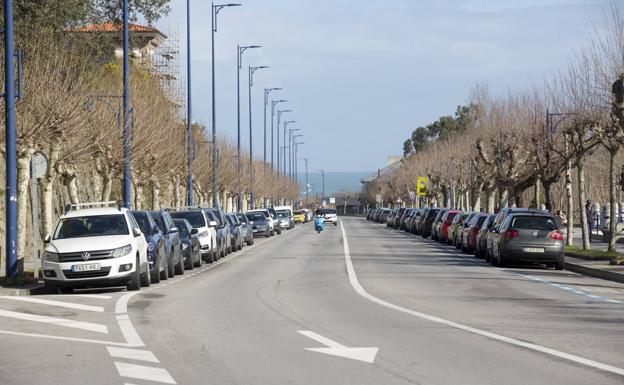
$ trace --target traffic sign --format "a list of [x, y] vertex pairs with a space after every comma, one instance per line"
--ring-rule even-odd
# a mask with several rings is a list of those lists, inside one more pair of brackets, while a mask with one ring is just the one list
[[417, 195], [420, 196], [426, 196], [427, 194], [427, 185], [429, 181], [430, 180], [426, 177], [419, 176], [417, 179]]

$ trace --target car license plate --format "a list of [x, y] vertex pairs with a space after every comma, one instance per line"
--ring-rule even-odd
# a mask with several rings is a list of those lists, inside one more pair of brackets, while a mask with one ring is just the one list
[[100, 264], [83, 264], [79, 265], [72, 265], [71, 270], [73, 272], [74, 272], [95, 271], [100, 270]]
[[544, 248], [534, 248], [527, 247], [523, 248], [523, 251], [529, 253], [543, 253], [545, 252]]

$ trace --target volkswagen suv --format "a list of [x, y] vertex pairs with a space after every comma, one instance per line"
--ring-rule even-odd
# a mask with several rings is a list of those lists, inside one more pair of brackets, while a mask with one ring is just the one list
[[[151, 285], [150, 269], [147, 255], [148, 244], [135, 219], [120, 201], [69, 205], [57, 223], [54, 233], [45, 237], [46, 244], [43, 256], [42, 268], [46, 287], [54, 290], [59, 289], [63, 292], [71, 292], [75, 288], [102, 286], [126, 286], [128, 290], [139, 290], [140, 286], [147, 286]], [[117, 207], [100, 207], [111, 205], [116, 203]]]

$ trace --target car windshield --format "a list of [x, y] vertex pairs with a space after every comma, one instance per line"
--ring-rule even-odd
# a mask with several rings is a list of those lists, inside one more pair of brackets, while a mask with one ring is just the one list
[[149, 220], [147, 216], [148, 214], [144, 212], [132, 212], [132, 214], [137, 222], [142, 233], [146, 235], [147, 235], [151, 234], [150, 225], [150, 224]]
[[[319, 211], [323, 214], [335, 214], [338, 212], [334, 209], [326, 208], [327, 209], [322, 209]], [[392, 212], [390, 211], [392, 210], [388, 210], [388, 213]]]
[[285, 217], [290, 215], [290, 212], [285, 210], [280, 210], [275, 212], [279, 215], [281, 215], [281, 217]]
[[544, 230], [550, 231], [558, 229], [555, 219], [551, 217], [539, 216], [514, 216], [511, 220], [510, 228], [519, 229]]
[[165, 234], [166, 232], [164, 224], [162, 217], [158, 214], [152, 214], [152, 216], [155, 222], [162, 233]]
[[245, 214], [236, 214], [237, 219], [238, 218], [240, 222], [245, 223], [247, 221], [246, 218]]
[[189, 238], [190, 236], [190, 234], [186, 225], [184, 221], [182, 220], [176, 219], [178, 220], [174, 220], [174, 223], [177, 228], [178, 228], [178, 232], [182, 238]]
[[171, 212], [170, 214], [172, 218], [177, 218], [186, 219], [191, 225], [194, 228], [206, 227], [206, 223], [203, 214], [199, 211], [180, 211], [176, 212]]
[[118, 214], [116, 215], [104, 215], [66, 218], [60, 220], [55, 233], [54, 239], [63, 239], [89, 237], [128, 235], [129, 231], [124, 214]]
[[255, 212], [253, 213], [247, 213], [246, 215], [249, 221], [262, 221], [266, 220], [266, 218], [264, 214], [260, 212]]

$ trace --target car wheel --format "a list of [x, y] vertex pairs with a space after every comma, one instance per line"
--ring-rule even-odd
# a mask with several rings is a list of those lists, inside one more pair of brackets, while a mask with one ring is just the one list
[[136, 260], [135, 271], [132, 276], [132, 279], [127, 283], [126, 288], [129, 291], [136, 291], [140, 289], [141, 282], [140, 271], [139, 258], [137, 255]]
[[175, 267], [175, 274], [178, 275], [183, 275], [184, 273], [184, 262], [182, 254], [182, 251], [180, 250], [179, 258], [178, 262]]
[[492, 261], [492, 257], [490, 252], [489, 251], [489, 250], [486, 245], [484, 258], [486, 262], [490, 262]]
[[161, 260], [160, 255], [157, 255], [156, 261], [156, 265], [154, 269], [154, 271], [151, 276], [151, 279], [152, 283], [158, 284], [160, 282], [161, 278], [160, 270], [161, 266]]
[[149, 264], [146, 264], [146, 268], [144, 273], [142, 274], [141, 275], [141, 287], [149, 287], [151, 284], [151, 274], [149, 270]]
[[200, 252], [198, 250], [197, 257], [198, 255], [197, 261], [193, 263], [193, 266], [199, 268], [202, 266], [202, 257]]
[[501, 251], [499, 246], [498, 255], [497, 263], [499, 267], [505, 267], [507, 264], [507, 262], [504, 257]]

